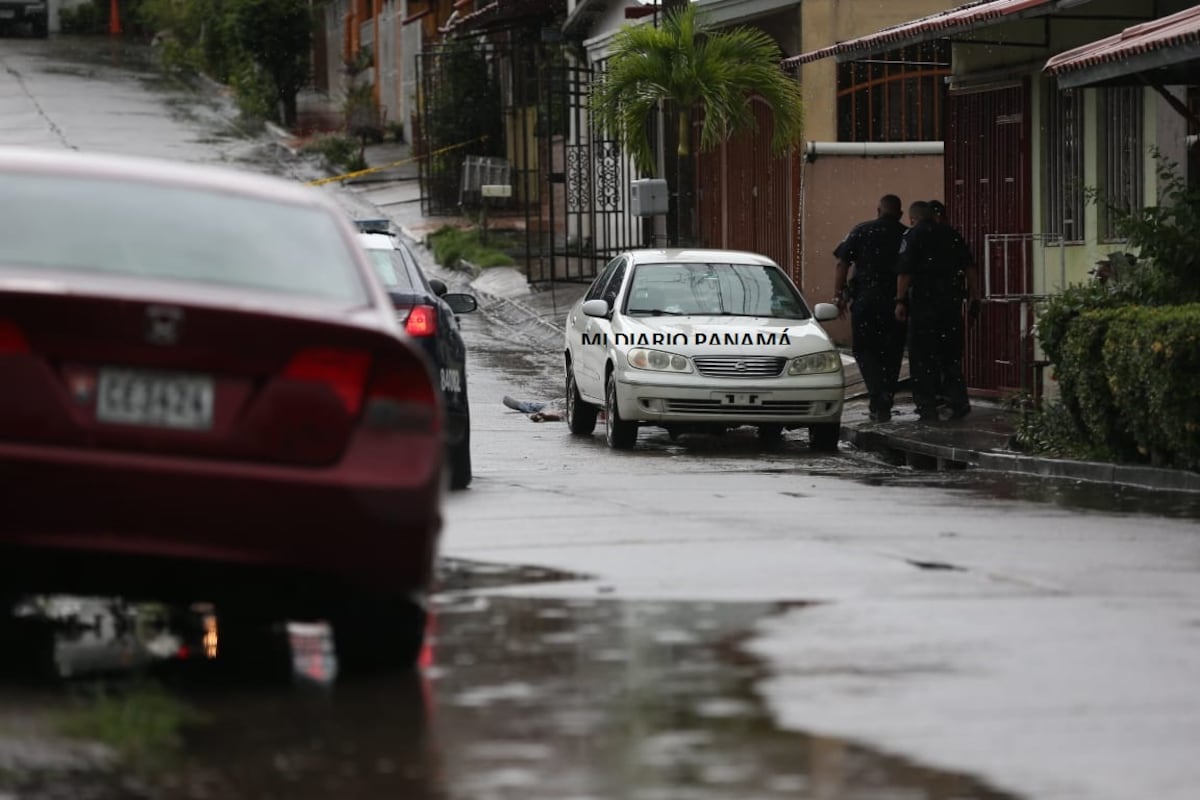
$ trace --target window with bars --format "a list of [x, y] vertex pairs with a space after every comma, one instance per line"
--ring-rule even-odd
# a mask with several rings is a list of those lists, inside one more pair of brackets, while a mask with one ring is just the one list
[[1085, 197], [1083, 161], [1084, 133], [1082, 114], [1083, 108], [1083, 96], [1080, 90], [1059, 90], [1050, 84], [1048, 92], [1044, 150], [1046, 182], [1043, 229], [1045, 233], [1060, 235], [1065, 243], [1083, 242]]
[[1144, 169], [1142, 119], [1144, 93], [1141, 87], [1110, 87], [1099, 90], [1100, 120], [1100, 156], [1099, 233], [1102, 241], [1117, 241], [1122, 237], [1117, 228], [1117, 221], [1122, 213], [1141, 208], [1144, 201]]
[[947, 90], [944, 78], [950, 74], [950, 51], [948, 41], [935, 41], [898, 49], [876, 58], [841, 64], [838, 68], [838, 140], [843, 141], [940, 141], [943, 137], [943, 115]]

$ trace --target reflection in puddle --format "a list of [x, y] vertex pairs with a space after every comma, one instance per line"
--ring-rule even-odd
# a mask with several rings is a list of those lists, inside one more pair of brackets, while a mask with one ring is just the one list
[[165, 786], [166, 797], [266, 798], [470, 798], [679, 800], [689, 798], [1001, 798], [968, 778], [930, 771], [835, 740], [777, 730], [752, 688], [762, 668], [738, 646], [753, 622], [780, 609], [764, 604], [639, 603], [594, 599], [552, 600], [445, 595], [437, 605], [431, 666], [419, 677], [353, 681], [322, 689], [307, 685], [240, 692], [224, 687], [190, 687], [190, 699], [210, 714], [213, 723], [188, 735], [183, 766]]

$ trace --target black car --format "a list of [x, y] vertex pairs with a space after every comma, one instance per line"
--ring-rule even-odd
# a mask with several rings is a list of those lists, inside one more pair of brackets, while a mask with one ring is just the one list
[[466, 375], [466, 351], [456, 314], [474, 311], [478, 307], [476, 298], [469, 294], [448, 292], [445, 282], [427, 277], [413, 254], [392, 230], [389, 220], [355, 220], [360, 232], [360, 241], [370, 257], [408, 334], [423, 347], [432, 360], [445, 401], [447, 458], [451, 489], [464, 489], [471, 483], [470, 424]]

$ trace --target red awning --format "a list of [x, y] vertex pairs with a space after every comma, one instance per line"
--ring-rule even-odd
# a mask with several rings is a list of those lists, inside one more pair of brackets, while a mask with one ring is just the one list
[[402, 19], [401, 24], [402, 26], [406, 26], [415, 22], [431, 14], [433, 10], [432, 6], [431, 6], [412, 14]]
[[1118, 34], [1101, 39], [1054, 56], [1046, 63], [1044, 71], [1057, 77], [1060, 84], [1081, 85], [1119, 76], [1168, 67], [1183, 62], [1197, 60], [1200, 55], [1200, 5], [1175, 14], [1129, 27]]
[[980, 28], [992, 23], [1046, 15], [1056, 10], [1082, 4], [1089, 0], [981, 0], [887, 28], [871, 34], [785, 59], [782, 63], [786, 68], [834, 56], [843, 61], [885, 52], [905, 45], [947, 37]]

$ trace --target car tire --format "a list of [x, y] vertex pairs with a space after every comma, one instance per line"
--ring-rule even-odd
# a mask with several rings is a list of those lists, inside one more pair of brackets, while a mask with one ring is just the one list
[[583, 400], [578, 390], [571, 365], [568, 363], [566, 372], [565, 411], [566, 420], [571, 434], [579, 436], [590, 436], [594, 431], [596, 425], [599, 408]]
[[343, 600], [332, 619], [339, 674], [351, 675], [380, 672], [403, 672], [415, 669], [424, 641], [427, 615], [423, 606], [411, 599], [364, 594]]
[[463, 434], [459, 442], [448, 449], [448, 457], [450, 474], [449, 485], [452, 490], [463, 490], [469, 486], [473, 478], [470, 445], [470, 432], [469, 420], [464, 428]]
[[757, 433], [760, 444], [765, 447], [776, 447], [782, 443], [784, 430], [782, 425], [776, 424], [767, 424], [758, 426]]
[[811, 449], [822, 452], [837, 452], [840, 438], [840, 423], [823, 423], [809, 426], [809, 441]]
[[610, 373], [606, 382], [605, 426], [607, 444], [614, 449], [629, 449], [633, 447], [637, 439], [638, 427], [636, 423], [621, 419], [617, 403], [615, 375]]

